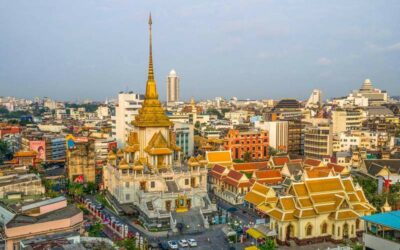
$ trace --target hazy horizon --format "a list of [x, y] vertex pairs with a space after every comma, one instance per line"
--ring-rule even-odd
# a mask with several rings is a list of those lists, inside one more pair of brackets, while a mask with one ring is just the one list
[[354, 89], [358, 89], [366, 78], [370, 79], [375, 87], [387, 91], [391, 96], [400, 95], [400, 1], [261, 1], [202, 1], [198, 3], [186, 1], [131, 1], [127, 0], [103, 1], [55, 1], [47, 0], [27, 1], [2, 1], [0, 11], [0, 95], [30, 98], [47, 96], [56, 100], [69, 101], [90, 99], [100, 101], [117, 96], [120, 91], [144, 92], [147, 74], [148, 52], [148, 31], [147, 18], [151, 10], [153, 19], [153, 52], [156, 78], [160, 99], [165, 100], [166, 93], [166, 77], [171, 69], [175, 69], [180, 78], [182, 99], [187, 100], [193, 96], [197, 100], [222, 96], [228, 98], [236, 96], [240, 99], [270, 99], [295, 98], [301, 100], [307, 99], [313, 89], [322, 89], [324, 99], [346, 95]]

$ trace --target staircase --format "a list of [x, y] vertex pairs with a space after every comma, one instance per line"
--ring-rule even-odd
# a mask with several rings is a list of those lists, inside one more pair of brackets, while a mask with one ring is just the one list
[[175, 193], [179, 191], [178, 187], [175, 181], [171, 180], [173, 181], [167, 181], [165, 182], [167, 186], [168, 191], [166, 192], [171, 193]]
[[196, 208], [191, 208], [188, 212], [180, 213], [172, 212], [171, 214], [177, 226], [179, 232], [179, 224], [183, 225], [181, 232], [183, 234], [194, 234], [202, 232], [205, 230], [204, 220], [202, 214], [201, 216], [200, 210]]

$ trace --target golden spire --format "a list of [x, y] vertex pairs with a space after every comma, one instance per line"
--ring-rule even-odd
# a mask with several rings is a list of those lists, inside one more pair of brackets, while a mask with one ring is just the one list
[[149, 32], [150, 36], [149, 43], [149, 59], [148, 76], [148, 81], [153, 80], [154, 80], [154, 71], [153, 67], [152, 52], [152, 21], [151, 12], [149, 15], [149, 22], [148, 20], [149, 28]]
[[158, 95], [156, 87], [156, 83], [154, 79], [154, 72], [152, 54], [152, 21], [151, 14], [150, 12], [148, 24], [149, 24], [149, 59], [148, 74], [148, 78], [146, 88], [146, 98], [149, 99], [158, 99]]
[[152, 22], [151, 13], [150, 13], [148, 22], [149, 26], [149, 54], [148, 77], [146, 88], [145, 99], [143, 103], [142, 107], [139, 111], [139, 113], [132, 122], [134, 126], [139, 127], [168, 127], [173, 125], [169, 120], [164, 111], [158, 98], [156, 83], [154, 79], [154, 72], [152, 54]]

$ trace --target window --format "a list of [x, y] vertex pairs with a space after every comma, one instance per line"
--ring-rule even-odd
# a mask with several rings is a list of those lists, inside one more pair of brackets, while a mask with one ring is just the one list
[[335, 226], [336, 225], [332, 224], [332, 235], [334, 235], [335, 231]]
[[358, 219], [356, 219], [356, 229], [358, 230], [360, 226], [360, 220]]
[[126, 200], [130, 200], [130, 194], [125, 194], [125, 198]]
[[306, 225], [306, 234], [307, 236], [311, 236], [312, 234], [312, 226], [310, 223], [307, 227]]
[[323, 233], [321, 234], [326, 234], [327, 232], [327, 228], [328, 226], [326, 222], [324, 222], [322, 226], [321, 232]]
[[155, 182], [153, 180], [151, 183], [151, 188], [155, 188]]
[[189, 179], [185, 179], [185, 185], [189, 185]]
[[129, 182], [125, 182], [125, 187], [128, 188], [129, 188]]
[[337, 234], [337, 236], [340, 236], [340, 227], [338, 227]]

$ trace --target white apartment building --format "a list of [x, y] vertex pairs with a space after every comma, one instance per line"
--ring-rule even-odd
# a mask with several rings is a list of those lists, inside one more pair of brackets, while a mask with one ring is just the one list
[[288, 145], [288, 121], [256, 121], [255, 124], [255, 128], [262, 130], [267, 130], [269, 133], [269, 145], [274, 148], [278, 150], [287, 151]]
[[128, 133], [131, 129], [131, 123], [134, 119], [142, 105], [144, 97], [142, 95], [131, 92], [120, 92], [118, 96], [118, 102], [115, 108], [115, 113], [112, 117], [112, 134], [113, 138], [117, 141], [118, 145], [124, 145], [127, 138]]
[[304, 131], [304, 155], [309, 158], [320, 159], [328, 158], [332, 156], [333, 150], [333, 146], [332, 125], [328, 119], [321, 119], [315, 118], [313, 119], [302, 120], [302, 122], [305, 126]]
[[167, 78], [167, 102], [168, 104], [178, 102], [180, 97], [180, 80], [178, 76], [177, 75], [175, 70], [171, 70]]

